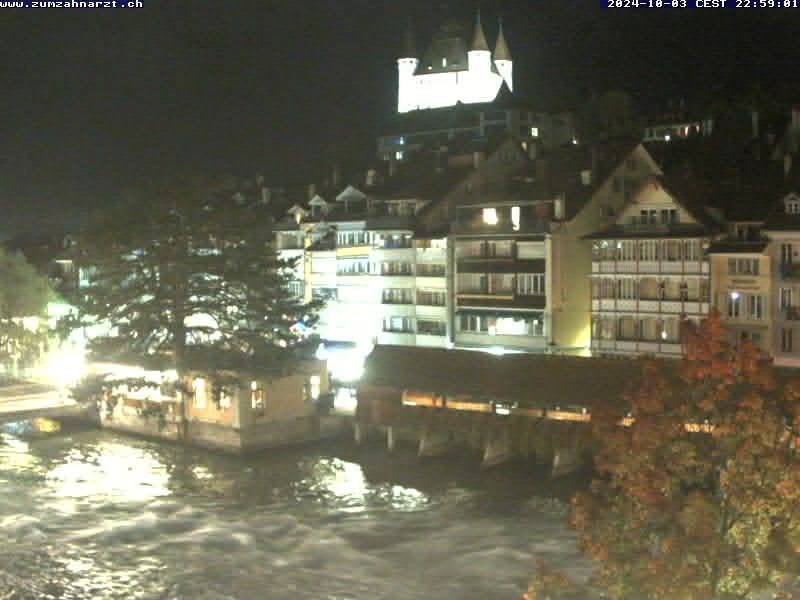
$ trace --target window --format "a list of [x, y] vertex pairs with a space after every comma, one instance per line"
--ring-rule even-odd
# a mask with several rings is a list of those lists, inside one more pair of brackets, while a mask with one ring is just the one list
[[417, 264], [417, 277], [444, 277], [446, 268], [444, 264]]
[[618, 242], [619, 255], [619, 259], [625, 261], [636, 261], [636, 242], [630, 241]]
[[441, 66], [444, 68], [448, 67], [447, 66], [447, 58], [445, 57], [442, 58]]
[[511, 217], [512, 227], [513, 231], [520, 231], [520, 206], [512, 206], [511, 211]]
[[446, 324], [444, 321], [426, 320], [420, 320], [417, 321], [417, 334], [421, 335], [444, 336], [446, 335]]
[[264, 391], [257, 381], [253, 380], [250, 385], [251, 393], [251, 408], [256, 416], [263, 416], [265, 404], [264, 399]]
[[208, 391], [207, 388], [207, 383], [205, 379], [201, 377], [196, 377], [193, 381], [193, 406], [196, 408], [203, 409], [206, 407]]
[[517, 291], [519, 295], [528, 296], [537, 296], [545, 294], [545, 276], [541, 273], [535, 274], [519, 274], [517, 278]]
[[676, 209], [673, 208], [669, 209], [661, 209], [660, 214], [662, 224], [674, 224], [678, 222], [678, 214]]
[[748, 295], [748, 317], [752, 320], [762, 320], [763, 316], [763, 298], [758, 295]]
[[622, 299], [636, 299], [638, 289], [637, 280], [631, 278], [617, 279], [617, 298]]
[[729, 318], [739, 318], [741, 314], [741, 308], [742, 302], [741, 295], [737, 292], [732, 292], [728, 298], [728, 309], [727, 313]]
[[369, 260], [365, 258], [363, 259], [346, 259], [337, 261], [337, 273], [341, 275], [361, 275], [369, 273]]
[[413, 304], [413, 290], [409, 288], [388, 288], [383, 290], [382, 299], [382, 304]]
[[680, 300], [685, 302], [689, 300], [689, 290], [687, 281], [681, 281], [679, 288], [679, 292]]
[[384, 262], [382, 265], [382, 275], [411, 275], [411, 264], [406, 262]]
[[446, 294], [444, 290], [418, 290], [416, 296], [416, 301], [417, 305], [428, 306], [445, 306], [446, 302]]
[[728, 258], [728, 269], [730, 274], [747, 275], [759, 275], [759, 260], [756, 258], [744, 258], [746, 259]]
[[497, 225], [498, 219], [497, 210], [494, 208], [484, 208], [482, 211], [482, 218], [484, 223], [488, 225]]
[[657, 209], [641, 209], [640, 212], [640, 222], [643, 224], [657, 224], [657, 219], [658, 213]]
[[658, 261], [658, 242], [653, 240], [639, 241], [639, 259], [642, 261]]
[[688, 240], [684, 242], [684, 259], [687, 261], [696, 261], [700, 260], [700, 245], [698, 240]]
[[786, 309], [792, 306], [792, 288], [781, 288], [779, 298], [779, 305], [780, 309]]
[[460, 318], [459, 323], [460, 327], [460, 331], [465, 332], [480, 333], [484, 333], [488, 332], [488, 318], [478, 315], [463, 314]]
[[793, 352], [793, 329], [781, 329], [781, 350], [784, 352]]
[[370, 244], [370, 232], [366, 231], [341, 231], [337, 233], [337, 245], [340, 247], [362, 246]]
[[793, 249], [792, 244], [781, 244], [781, 264], [792, 264], [793, 258]]
[[787, 214], [800, 214], [800, 200], [793, 199], [786, 202], [786, 210]]
[[677, 240], [668, 240], [663, 242], [663, 256], [664, 260], [669, 261], [681, 261], [681, 242]]
[[531, 127], [530, 130], [530, 136], [535, 138], [539, 137], [539, 128], [537, 127]]
[[413, 333], [413, 318], [409, 317], [397, 317], [393, 316], [389, 317], [384, 317], [383, 326], [383, 332], [404, 333]]

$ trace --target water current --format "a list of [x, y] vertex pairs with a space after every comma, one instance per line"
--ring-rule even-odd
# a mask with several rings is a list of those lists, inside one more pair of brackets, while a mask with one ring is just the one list
[[568, 499], [581, 481], [550, 481], [529, 465], [508, 465], [481, 472], [477, 457], [418, 460], [411, 448], [401, 447], [390, 453], [376, 443], [355, 447], [348, 441], [276, 450], [241, 459], [94, 430], [32, 437], [7, 432], [0, 436], [0, 598], [39, 599], [288, 600], [295, 599], [344, 600], [490, 600], [519, 599], [537, 558], [581, 578], [589, 567], [577, 557], [573, 534], [564, 526]]

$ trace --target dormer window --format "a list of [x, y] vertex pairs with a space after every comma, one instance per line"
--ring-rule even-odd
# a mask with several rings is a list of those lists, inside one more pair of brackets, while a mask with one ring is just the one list
[[792, 215], [800, 214], [800, 199], [792, 199], [787, 201], [785, 205], [787, 214], [794, 214]]

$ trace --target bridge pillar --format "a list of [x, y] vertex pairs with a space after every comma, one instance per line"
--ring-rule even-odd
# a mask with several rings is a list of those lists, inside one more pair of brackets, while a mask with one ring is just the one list
[[490, 431], [484, 450], [481, 468], [488, 468], [502, 463], [512, 459], [515, 455], [512, 445], [509, 427], [504, 427], [500, 430]]
[[387, 448], [389, 451], [393, 451], [395, 447], [396, 440], [395, 435], [395, 431], [393, 426], [389, 426], [387, 429]]
[[418, 456], [423, 457], [441, 456], [453, 448], [454, 442], [452, 435], [449, 431], [437, 429], [429, 426], [424, 429], [420, 439], [418, 450]]

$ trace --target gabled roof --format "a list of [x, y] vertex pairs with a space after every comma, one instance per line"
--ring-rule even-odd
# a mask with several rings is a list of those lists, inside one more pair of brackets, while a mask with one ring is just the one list
[[[703, 235], [720, 232], [723, 228], [721, 221], [708, 208], [708, 204], [703, 196], [698, 194], [690, 181], [671, 178], [657, 175], [653, 175], [644, 180], [636, 191], [623, 206], [614, 222], [588, 235], [583, 239], [628, 238], [636, 238], [657, 236], [662, 237], [681, 237]], [[632, 229], [620, 221], [626, 208], [638, 202], [639, 198], [652, 186], [656, 186], [666, 192], [675, 202], [689, 213], [696, 223], [681, 223], [661, 225], [655, 225], [650, 229], [646, 227], [639, 229]]]
[[[568, 145], [541, 152], [539, 156], [515, 175], [525, 194], [532, 199], [552, 199], [561, 195], [565, 201], [565, 219], [570, 220], [577, 215], [614, 171], [640, 144], [639, 140], [632, 138], [615, 138], [590, 144]], [[582, 171], [591, 171], [591, 181], [587, 186], [582, 180]]]

